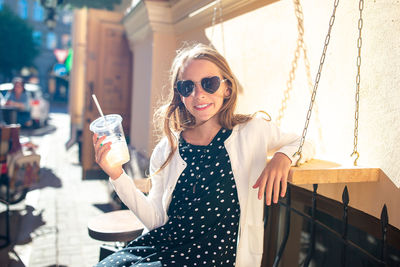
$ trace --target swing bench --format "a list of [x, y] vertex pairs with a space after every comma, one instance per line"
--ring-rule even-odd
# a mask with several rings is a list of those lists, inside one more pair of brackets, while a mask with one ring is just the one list
[[314, 83], [312, 83], [310, 71], [310, 66], [304, 41], [304, 31], [302, 7], [299, 0], [294, 0], [295, 12], [297, 19], [298, 38], [287, 85], [277, 119], [277, 124], [279, 125], [285, 111], [292, 87], [299, 57], [302, 51], [309, 86], [311, 89], [311, 99], [308, 110], [301, 140], [298, 150], [294, 155], [300, 156], [299, 160], [297, 161], [296, 166], [291, 168], [288, 177], [288, 182], [297, 185], [333, 183], [368, 182], [377, 182], [384, 173], [380, 168], [360, 166], [356, 165], [359, 157], [359, 152], [357, 151], [358, 133], [359, 103], [360, 77], [362, 39], [361, 34], [363, 22], [362, 16], [363, 4], [361, 0], [359, 5], [360, 15], [358, 22], [358, 29], [359, 35], [357, 41], [358, 55], [356, 61], [357, 65], [356, 86], [356, 94], [355, 98], [356, 102], [354, 135], [354, 149], [351, 156], [356, 156], [353, 166], [342, 165], [338, 163], [319, 159], [313, 159], [301, 165], [299, 165], [302, 149], [305, 139], [313, 107], [315, 103], [315, 99], [330, 37], [335, 18], [336, 9], [339, 1], [335, 1], [334, 6], [333, 13], [330, 19], [328, 32], [326, 36], [318, 70]]

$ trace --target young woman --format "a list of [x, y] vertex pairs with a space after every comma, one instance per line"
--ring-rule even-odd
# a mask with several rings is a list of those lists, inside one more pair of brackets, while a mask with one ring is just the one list
[[[173, 63], [171, 71], [171, 95], [169, 103], [163, 108], [165, 137], [160, 141], [153, 151], [150, 162], [150, 169], [152, 188], [148, 196], [143, 195], [135, 186], [132, 180], [123, 170], [121, 166], [111, 168], [104, 159], [110, 148], [110, 143], [102, 144], [105, 137], [93, 136], [96, 157], [96, 161], [109, 176], [111, 182], [122, 201], [130, 208], [150, 231], [130, 243], [126, 247], [103, 260], [96, 266], [230, 266], [249, 267], [260, 266], [263, 249], [263, 212], [264, 200], [269, 205], [285, 195], [289, 168], [297, 160], [292, 156], [298, 150], [299, 140], [297, 136], [283, 133], [272, 123], [260, 117], [234, 114], [238, 92], [236, 79], [226, 61], [217, 51], [205, 45], [199, 44], [180, 50]], [[303, 159], [312, 157], [312, 149], [308, 144], [303, 149]], [[268, 153], [274, 153], [272, 159], [266, 165]]]

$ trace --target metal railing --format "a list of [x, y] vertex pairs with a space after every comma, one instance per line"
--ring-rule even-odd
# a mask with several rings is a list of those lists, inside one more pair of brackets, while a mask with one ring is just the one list
[[[288, 243], [289, 235], [296, 235], [300, 233], [290, 233], [293, 226], [293, 216], [300, 216], [303, 223], [303, 228], [300, 234], [307, 237], [295, 242], [303, 243], [303, 248], [296, 251], [290, 250], [290, 257], [293, 258], [298, 251], [299, 254], [298, 265], [306, 267], [311, 266], [354, 266], [355, 262], [364, 266], [400, 266], [400, 243], [390, 247], [391, 256], [389, 259], [388, 230], [390, 226], [396, 233], [398, 238], [400, 231], [392, 226], [388, 224], [388, 215], [386, 205], [382, 208], [380, 220], [369, 215], [363, 214], [358, 221], [352, 217], [352, 225], [349, 224], [349, 208], [354, 216], [356, 210], [359, 214], [363, 213], [350, 207], [349, 206], [349, 193], [346, 185], [343, 191], [341, 203], [333, 200], [329, 200], [336, 210], [335, 214], [329, 214], [329, 208], [322, 211], [317, 208], [317, 204], [321, 204], [328, 199], [317, 194], [318, 185], [314, 183], [312, 192], [297, 187], [289, 184], [285, 198], [279, 201], [277, 210], [280, 216], [270, 216], [270, 207], [266, 207], [266, 224], [273, 224], [272, 229], [266, 235], [274, 233], [281, 238], [276, 238], [265, 245], [265, 249], [269, 249], [276, 250], [276, 254], [273, 260], [273, 255], [269, 255], [270, 258], [262, 266], [289, 266], [281, 263], [283, 257]], [[381, 227], [372, 231], [375, 233], [369, 233], [368, 230], [359, 230], [363, 223], [363, 216], [368, 216], [374, 223], [374, 227]], [[323, 252], [325, 263], [318, 262], [316, 259], [316, 246], [324, 247], [323, 240], [329, 240], [327, 251]], [[293, 189], [300, 190], [307, 191], [308, 197], [296, 201], [296, 205], [293, 205]], [[363, 233], [372, 242], [360, 242], [360, 240], [353, 240], [353, 237]], [[335, 263], [329, 260], [329, 257], [334, 258]], [[341, 209], [341, 216], [337, 213], [338, 209]]]

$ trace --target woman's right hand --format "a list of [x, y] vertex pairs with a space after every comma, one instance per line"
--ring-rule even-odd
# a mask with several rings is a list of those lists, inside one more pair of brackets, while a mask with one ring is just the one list
[[97, 133], [93, 134], [93, 142], [95, 153], [95, 160], [96, 162], [102, 169], [106, 174], [110, 176], [110, 178], [114, 180], [118, 178], [123, 172], [122, 166], [120, 165], [114, 166], [110, 166], [107, 161], [106, 157], [111, 148], [111, 142], [108, 142], [104, 144], [101, 143], [105, 140], [106, 136], [99, 137]]

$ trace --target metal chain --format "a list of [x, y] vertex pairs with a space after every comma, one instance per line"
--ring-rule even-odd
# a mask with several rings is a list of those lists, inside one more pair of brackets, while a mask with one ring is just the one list
[[217, 22], [216, 23], [217, 18], [217, 14], [218, 12], [218, 17], [219, 23], [221, 26], [222, 45], [223, 49], [223, 53], [225, 56], [225, 49], [224, 30], [223, 24], [222, 7], [222, 3], [221, 5], [222, 0], [217, 0], [217, 2], [214, 7], [213, 11], [211, 35], [210, 40], [210, 45], [212, 44], [212, 40], [213, 40], [215, 26]]
[[216, 21], [217, 8], [218, 7], [214, 6], [213, 13], [212, 22], [212, 26], [210, 27], [212, 27], [211, 31], [210, 44], [211, 44], [212, 39], [213, 41], [214, 32]]
[[[297, 27], [298, 31], [298, 35], [297, 46], [294, 54], [294, 58], [292, 62], [292, 68], [289, 73], [289, 79], [286, 84], [287, 88], [284, 93], [284, 98], [282, 99], [281, 106], [276, 119], [276, 123], [279, 127], [284, 116], [284, 113], [287, 107], [287, 103], [290, 98], [290, 95], [293, 88], [293, 81], [295, 78], [295, 72], [297, 67], [297, 63], [301, 50], [303, 53], [303, 59], [305, 67], [307, 79], [307, 86], [311, 95], [313, 91], [313, 84], [308, 56], [307, 48], [304, 39], [304, 17], [300, 0], [294, 0], [295, 13], [298, 23]], [[321, 125], [319, 118], [319, 114], [318, 107], [317, 103], [314, 103], [315, 117], [315, 121], [317, 125]], [[322, 132], [321, 127], [318, 127], [318, 134], [320, 139], [322, 139]]]
[[339, 0], [335, 0], [333, 12], [330, 19], [329, 24], [328, 32], [326, 36], [323, 51], [320, 60], [320, 62], [317, 75], [316, 76], [315, 82], [308, 111], [307, 113], [306, 120], [299, 146], [298, 151], [294, 153], [293, 157], [298, 156], [299, 156], [299, 158], [296, 163], [296, 166], [299, 166], [302, 158], [302, 149], [304, 144], [311, 115], [312, 111], [313, 105], [315, 101], [316, 94], [318, 87], [321, 74], [323, 65], [325, 60], [327, 48], [330, 40], [330, 36], [331, 32], [335, 19], [336, 10], [339, 2]]
[[355, 118], [354, 139], [354, 147], [353, 151], [351, 155], [352, 156], [356, 155], [356, 157], [354, 161], [354, 166], [357, 166], [357, 161], [359, 157], [359, 152], [357, 151], [358, 139], [358, 131], [359, 109], [359, 100], [360, 82], [360, 78], [361, 58], [362, 36], [362, 30], [363, 24], [362, 13], [364, 6], [364, 2], [365, 1], [361, 0], [359, 2], [359, 12], [358, 29], [359, 35], [357, 40], [358, 56], [357, 54], [356, 64], [357, 68], [356, 83], [356, 92], [355, 99], [356, 103], [355, 112]]
[[[310, 94], [311, 96], [313, 92], [313, 83], [311, 75], [310, 64], [308, 59], [307, 52], [306, 44], [303, 41], [303, 58], [305, 66], [306, 73], [308, 86]], [[312, 108], [316, 111], [314, 112], [315, 116], [315, 122], [317, 126], [319, 139], [322, 140], [322, 130], [321, 123], [319, 117], [319, 109], [317, 103], [314, 103], [314, 108]]]
[[295, 12], [297, 19], [298, 24], [297, 25], [298, 33], [297, 44], [291, 66], [291, 69], [289, 73], [289, 78], [286, 84], [286, 89], [284, 92], [284, 98], [282, 99], [281, 108], [279, 109], [278, 116], [275, 123], [279, 126], [284, 115], [284, 111], [285, 111], [287, 107], [287, 103], [290, 98], [290, 93], [293, 88], [293, 82], [295, 78], [295, 73], [297, 69], [299, 56], [300, 56], [301, 49], [305, 50], [304, 39], [304, 26], [303, 24], [304, 18], [301, 6], [299, 0], [294, 0]]
[[218, 0], [219, 17], [219, 21], [221, 28], [222, 45], [223, 49], [223, 53], [224, 57], [226, 55], [225, 50], [225, 44], [224, 31], [222, 11], [222, 0]]

